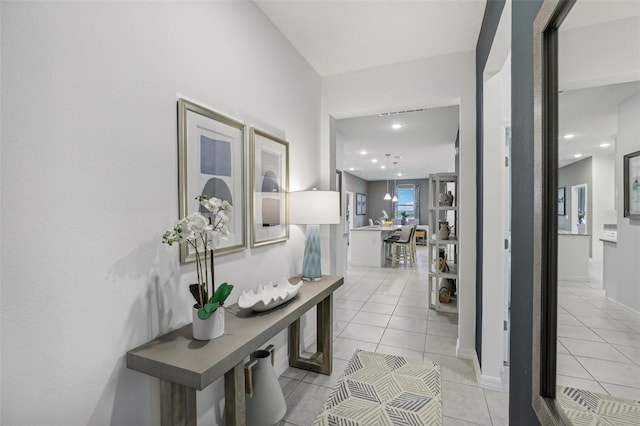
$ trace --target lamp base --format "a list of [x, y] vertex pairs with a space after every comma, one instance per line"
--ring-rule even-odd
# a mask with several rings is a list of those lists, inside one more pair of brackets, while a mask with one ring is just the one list
[[301, 279], [304, 281], [313, 282], [321, 281], [323, 279], [320, 277], [315, 278], [311, 277], [304, 277], [304, 275]]
[[303, 260], [302, 279], [305, 281], [317, 281], [321, 279], [321, 253], [320, 230], [320, 226], [316, 224], [307, 225], [307, 231], [305, 241], [305, 250]]

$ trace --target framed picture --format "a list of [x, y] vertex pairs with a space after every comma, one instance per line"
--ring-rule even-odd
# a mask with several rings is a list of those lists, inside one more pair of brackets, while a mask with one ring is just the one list
[[342, 171], [338, 170], [336, 170], [336, 189], [339, 193], [339, 207], [340, 217], [344, 216], [343, 215], [343, 207], [342, 209], [343, 203], [342, 181], [343, 176]]
[[565, 187], [562, 187], [558, 188], [558, 208], [557, 208], [559, 217], [560, 216], [565, 216]]
[[633, 152], [624, 156], [624, 217], [627, 217], [631, 219], [640, 219], [640, 151]]
[[362, 196], [362, 215], [366, 215], [367, 213], [367, 198], [366, 194], [361, 194]]
[[284, 241], [289, 238], [287, 194], [289, 178], [289, 142], [252, 127], [250, 131], [251, 147], [251, 179], [251, 188], [250, 192], [252, 233], [251, 246], [255, 247]]
[[356, 193], [356, 215], [362, 215], [362, 196], [365, 194], [360, 193]]
[[[221, 239], [214, 253], [217, 255], [239, 251], [246, 248], [246, 232], [245, 171], [244, 166], [245, 124], [184, 99], [178, 99], [178, 144], [179, 214], [181, 218], [198, 211], [207, 217], [208, 213], [194, 197], [201, 195], [206, 195], [228, 201], [234, 209], [230, 219], [230, 234], [227, 239]], [[185, 243], [180, 248], [180, 262], [190, 262], [195, 260], [195, 251]]]

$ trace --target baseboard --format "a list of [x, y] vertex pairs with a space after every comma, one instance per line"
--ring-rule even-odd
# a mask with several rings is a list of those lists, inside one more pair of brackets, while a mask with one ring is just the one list
[[633, 313], [637, 315], [640, 315], [640, 312], [626, 305], [625, 305], [619, 301], [616, 300], [610, 297], [605, 295], [605, 296], [607, 299], [608, 300], [615, 303], [626, 310], [628, 310]]
[[568, 275], [566, 276], [558, 276], [558, 280], [571, 281], [581, 281], [590, 282], [591, 280], [590, 276]]
[[490, 376], [486, 375], [481, 375], [478, 382], [480, 387], [492, 390], [500, 391], [504, 390], [503, 382], [501, 377]]
[[[473, 355], [466, 359], [471, 359], [473, 363], [476, 381], [479, 387], [492, 390], [500, 391], [504, 391], [508, 389], [508, 371], [503, 371], [500, 377], [484, 375], [482, 373], [481, 367], [478, 360], [477, 353], [473, 350]], [[458, 357], [463, 358], [462, 355]]]
[[477, 357], [475, 350], [471, 349], [472, 350], [461, 348], [460, 345], [459, 339], [457, 339], [456, 346], [456, 356], [459, 358], [468, 359], [472, 360]]

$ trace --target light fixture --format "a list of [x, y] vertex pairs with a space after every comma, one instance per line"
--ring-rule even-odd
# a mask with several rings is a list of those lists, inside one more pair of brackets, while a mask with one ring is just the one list
[[366, 150], [362, 150], [361, 152], [360, 150], [360, 154], [364, 156], [365, 154], [366, 156], [367, 152]]
[[348, 171], [349, 169], [349, 171], [353, 171], [356, 169], [353, 167], [349, 167]]
[[402, 124], [398, 123], [393, 123], [391, 127], [395, 130], [397, 130], [403, 127]]
[[385, 165], [381, 165], [381, 169], [386, 169], [386, 166]]
[[301, 191], [289, 193], [289, 223], [294, 224], [307, 224], [307, 231], [305, 239], [305, 248], [303, 260], [302, 279], [306, 281], [319, 281], [321, 278], [321, 259], [320, 224], [340, 224], [339, 197], [339, 192], [335, 191], [318, 191], [314, 189], [310, 191]]
[[611, 144], [607, 142], [603, 142], [605, 143], [601, 143], [599, 146], [603, 148], [609, 147]]
[[[384, 197], [384, 200], [391, 200], [392, 198], [389, 192], [389, 187], [388, 170], [387, 172], [386, 191], [386, 193]], [[389, 163], [389, 158], [391, 154], [387, 154], [385, 155], [387, 158], [387, 167]]]
[[401, 177], [402, 175], [401, 171], [400, 173], [399, 171], [397, 174], [398, 177]]
[[[398, 201], [397, 192], [397, 182], [394, 178], [394, 193], [393, 197], [391, 201], [393, 202], [397, 202]], [[393, 162], [394, 165], [394, 169], [397, 165], [397, 162]]]
[[576, 158], [578, 158], [582, 157], [582, 154], [581, 153], [576, 153], [578, 154], [574, 154], [575, 159]]
[[373, 163], [377, 163], [379, 161], [375, 158], [374, 158], [370, 161]]
[[572, 134], [568, 133], [570, 134], [565, 134], [563, 137], [566, 139], [571, 139], [575, 137], [575, 134]]

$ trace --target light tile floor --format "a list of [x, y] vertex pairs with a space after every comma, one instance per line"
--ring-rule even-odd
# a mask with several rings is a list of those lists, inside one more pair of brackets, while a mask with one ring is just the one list
[[640, 314], [606, 298], [602, 289], [602, 274], [601, 265], [591, 260], [590, 269], [591, 280], [587, 282], [560, 281], [558, 292], [559, 305], [558, 314], [558, 339], [557, 380], [558, 384], [640, 401]]
[[345, 277], [345, 284], [334, 294], [334, 315], [337, 320], [338, 328], [334, 332], [334, 356], [333, 375], [327, 376], [290, 368], [279, 378], [287, 400], [287, 413], [281, 425], [308, 426], [313, 422], [356, 349], [388, 353], [415, 359], [428, 359], [440, 363], [442, 379], [443, 425], [508, 425], [508, 393], [491, 391], [478, 387], [472, 362], [455, 356], [458, 316], [451, 313], [441, 313], [428, 309], [427, 296], [427, 247], [418, 247], [418, 262], [414, 267], [378, 268], [350, 268]]

